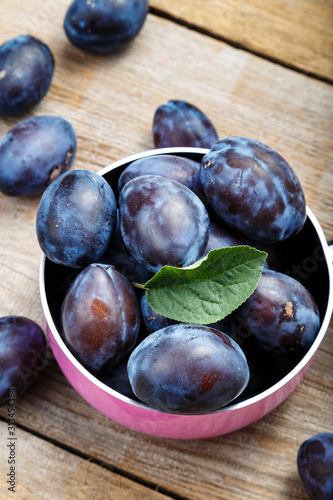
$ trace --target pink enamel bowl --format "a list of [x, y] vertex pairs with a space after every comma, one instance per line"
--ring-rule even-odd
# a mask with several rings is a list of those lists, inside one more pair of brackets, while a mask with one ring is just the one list
[[[55, 294], [68, 270], [62, 266], [54, 264], [43, 255], [40, 264], [40, 295], [46, 322], [46, 329], [49, 342], [55, 358], [64, 374], [75, 389], [85, 400], [97, 410], [119, 424], [133, 430], [155, 436], [176, 439], [192, 439], [207, 438], [234, 432], [260, 419], [273, 410], [288, 397], [304, 376], [328, 328], [333, 308], [332, 282], [333, 276], [331, 247], [329, 247], [321, 227], [311, 210], [307, 207], [307, 219], [304, 227], [297, 236], [281, 245], [281, 252], [285, 261], [285, 271], [301, 281], [311, 292], [318, 304], [321, 316], [321, 327], [314, 342], [302, 359], [268, 389], [246, 400], [203, 415], [191, 415], [171, 414], [156, 410], [126, 397], [105, 385], [91, 374], [79, 363], [66, 346], [57, 327], [59, 323], [59, 307], [53, 305], [60, 302]], [[99, 172], [112, 186], [116, 192], [117, 181], [120, 174], [129, 163], [145, 156], [171, 154], [188, 157], [199, 162], [209, 150], [190, 148], [168, 148], [150, 151], [132, 156], [112, 164]]]

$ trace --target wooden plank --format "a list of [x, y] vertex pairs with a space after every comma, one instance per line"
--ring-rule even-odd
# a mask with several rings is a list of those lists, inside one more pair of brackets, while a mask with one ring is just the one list
[[[0, 421], [0, 433], [2, 444], [1, 454], [4, 458], [0, 475], [0, 494], [2, 500], [17, 498], [21, 500], [34, 500], [38, 498], [46, 500], [60, 499], [65, 500], [88, 500], [92, 499], [97, 500], [113, 499], [122, 500], [165, 500], [169, 497], [121, 476], [101, 466], [84, 459], [30, 434], [20, 429], [16, 431], [17, 441], [7, 441], [7, 425]], [[13, 466], [13, 454], [9, 460], [12, 463], [8, 464], [8, 458], [9, 452], [6, 443], [16, 443], [12, 447], [12, 451], [15, 456], [15, 463]], [[14, 469], [10, 469], [11, 465]]]
[[[68, 446], [139, 477], [152, 482], [193, 500], [223, 499], [238, 500], [244, 498], [255, 500], [259, 498], [279, 500], [306, 500], [299, 482], [296, 465], [297, 450], [303, 440], [320, 431], [331, 432], [333, 403], [332, 399], [333, 379], [331, 364], [333, 353], [333, 324], [316, 357], [308, 374], [292, 395], [278, 408], [260, 421], [236, 433], [207, 440], [181, 441], [166, 440], [147, 436], [126, 429], [102, 416], [91, 407], [72, 389], [59, 371], [54, 361], [50, 360], [47, 367], [33, 387], [17, 402], [16, 417], [18, 422]], [[50, 469], [47, 474], [49, 483], [57, 482], [57, 475]], [[1, 407], [0, 414], [6, 417], [6, 407]], [[266, 486], [269, 476], [269, 492]]]
[[[78, 150], [75, 167], [98, 169], [117, 159], [153, 147], [151, 135], [152, 121], [156, 107], [171, 98], [182, 98], [194, 103], [210, 116], [221, 137], [232, 135], [251, 136], [275, 148], [288, 160], [299, 176], [307, 195], [307, 202], [318, 215], [325, 217], [323, 208], [332, 206], [332, 193], [329, 187], [332, 177], [332, 127], [333, 119], [332, 86], [295, 73], [228, 46], [155, 17], [150, 15], [142, 32], [132, 45], [122, 52], [105, 57], [84, 53], [67, 43], [61, 24], [50, 21], [35, 27], [30, 22], [28, 8], [18, 0], [5, 0], [1, 7], [2, 14], [13, 21], [10, 27], [4, 27], [0, 42], [23, 31], [22, 26], [32, 26], [34, 34], [46, 41], [55, 53], [57, 68], [50, 91], [46, 99], [34, 110], [33, 114], [59, 114], [73, 123], [78, 135]], [[16, 118], [0, 121], [0, 133], [3, 133], [16, 123]], [[330, 231], [331, 217], [327, 212], [327, 220], [320, 219], [324, 229]], [[58, 17], [62, 18], [66, 2], [58, 0]], [[41, 0], [34, 0], [37, 13]], [[178, 54], [173, 59], [169, 54]]]
[[[304, 187], [308, 203], [318, 217], [329, 239], [333, 237], [332, 205], [333, 147], [331, 128], [333, 113], [332, 86], [281, 67], [149, 14], [142, 32], [132, 45], [122, 52], [104, 57], [83, 53], [71, 46], [65, 38], [61, 23], [67, 4], [66, 0], [55, 0], [51, 16], [50, 2], [13, 0], [2, 0], [0, 8], [1, 42], [28, 29], [51, 46], [56, 58], [56, 72], [49, 94], [39, 106], [24, 116], [48, 114], [62, 115], [73, 123], [78, 135], [78, 151], [74, 168], [88, 168], [96, 171], [112, 161], [153, 147], [151, 135], [152, 118], [156, 107], [171, 98], [183, 98], [197, 105], [211, 117], [221, 137], [228, 135], [246, 135], [262, 141], [277, 149], [294, 167]], [[68, 384], [54, 362], [50, 360], [44, 373], [17, 405], [17, 420], [24, 426], [99, 460], [192, 499], [302, 499], [306, 499], [297, 477], [295, 457], [301, 441], [314, 433], [332, 429], [333, 357], [332, 325], [304, 381], [287, 401], [263, 420], [242, 431], [210, 440], [186, 442], [157, 439], [129, 431], [105, 418], [84, 402]], [[43, 324], [38, 288], [38, 271], [40, 252], [35, 234], [35, 218], [39, 198], [19, 200], [0, 196], [0, 315], [23, 314]], [[0, 121], [0, 133], [5, 132], [19, 120], [14, 118]], [[50, 466], [46, 476], [51, 489], [59, 478]], [[1, 407], [0, 414], [6, 418], [6, 407]]]
[[333, 77], [333, 4], [331, 0], [296, 0], [292, 1], [280, 0], [253, 0], [249, 1], [241, 0], [208, 0], [203, 4], [201, 0], [185, 0], [181, 2], [174, 0], [166, 2], [162, 0], [151, 0], [150, 5], [159, 12], [176, 19], [194, 26], [224, 40], [286, 65], [331, 81]]

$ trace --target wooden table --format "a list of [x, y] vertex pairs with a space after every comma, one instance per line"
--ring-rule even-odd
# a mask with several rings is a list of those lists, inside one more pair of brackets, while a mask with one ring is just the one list
[[[51, 114], [63, 116], [74, 125], [78, 140], [78, 149], [74, 167], [97, 171], [115, 160], [152, 148], [152, 120], [156, 107], [170, 99], [184, 99], [198, 106], [211, 118], [221, 136], [240, 135], [255, 138], [278, 150], [294, 168], [303, 184], [307, 201], [319, 220], [329, 240], [333, 238], [333, 33], [333, 4], [331, 0], [247, 0], [168, 0], [152, 0], [147, 20], [139, 36], [128, 48], [114, 55], [98, 56], [77, 50], [67, 41], [62, 24], [69, 0], [0, 0], [0, 43], [25, 32], [37, 36], [50, 46], [56, 58], [56, 70], [50, 91], [42, 103], [24, 116]], [[6, 491], [7, 455], [5, 444], [7, 433], [7, 407], [0, 408], [0, 498], [5, 499], [108, 499], [112, 500], [147, 499], [294, 500], [307, 498], [299, 482], [296, 466], [296, 455], [301, 442], [315, 433], [333, 430], [333, 328], [332, 324], [305, 378], [288, 399], [269, 415], [245, 429], [229, 435], [198, 441], [175, 441], [156, 438], [130, 431], [104, 417], [87, 404], [68, 383], [49, 352], [46, 367], [30, 390], [17, 401], [18, 474], [15, 494]], [[35, 233], [35, 218], [39, 197], [15, 199], [0, 195], [0, 316], [13, 314], [27, 316], [44, 326], [38, 283], [40, 252]], [[0, 134], [4, 133], [17, 123], [17, 118], [0, 119]]]

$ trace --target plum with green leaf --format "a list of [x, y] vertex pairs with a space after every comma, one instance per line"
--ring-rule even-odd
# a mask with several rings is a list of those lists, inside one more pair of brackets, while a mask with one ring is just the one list
[[204, 205], [197, 195], [184, 185], [173, 180], [157, 175], [144, 175], [128, 181], [121, 191], [119, 199], [121, 234], [125, 245], [136, 260], [144, 265], [149, 271], [156, 272], [164, 265], [179, 266], [186, 266], [195, 262], [204, 255], [208, 240], [209, 230], [209, 217]]

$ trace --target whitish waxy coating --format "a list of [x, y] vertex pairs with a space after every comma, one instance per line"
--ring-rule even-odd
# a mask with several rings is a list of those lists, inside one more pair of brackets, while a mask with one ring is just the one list
[[298, 178], [287, 162], [276, 151], [257, 141], [242, 137], [231, 137], [217, 142], [211, 149], [209, 153], [203, 157], [201, 165], [201, 183], [206, 196], [215, 211], [225, 223], [242, 233], [252, 240], [268, 243], [274, 243], [285, 239], [297, 233], [304, 225], [306, 214], [304, 194]]
[[74, 0], [68, 9], [64, 22], [64, 26], [65, 32], [71, 42], [78, 47], [84, 50], [99, 53], [104, 53], [113, 51], [125, 46], [137, 36], [141, 29], [145, 21], [148, 11], [149, 4], [148, 0]]
[[169, 326], [149, 335], [137, 346], [129, 358], [128, 367], [128, 375], [133, 391], [138, 398], [152, 407], [172, 413], [197, 414], [209, 412], [224, 406], [238, 396], [245, 388], [249, 379], [249, 370], [246, 358], [240, 347], [230, 337], [219, 331], [205, 326], [185, 324], [178, 324]]
[[159, 106], [156, 110], [153, 121], [153, 137], [155, 148], [176, 147], [185, 147], [210, 148], [218, 139], [218, 135], [216, 130], [210, 119], [198, 108], [190, 103], [180, 100], [169, 100], [166, 104]]
[[83, 267], [98, 260], [106, 250], [114, 230], [116, 219], [117, 209], [115, 196], [109, 184], [99, 175], [86, 170], [74, 170], [63, 174], [50, 184], [41, 197], [37, 213], [36, 226], [38, 241], [43, 251], [49, 259], [56, 263], [75, 268]]
[[188, 158], [171, 155], [155, 155], [138, 159], [130, 164], [123, 172], [119, 178], [118, 185], [118, 190], [120, 191], [126, 183], [133, 178], [144, 175], [160, 175], [174, 180], [179, 182], [198, 194], [201, 190], [200, 175], [200, 163], [197, 162]]
[[119, 200], [120, 210], [120, 226], [124, 243], [134, 257], [151, 271], [156, 273], [163, 265], [180, 266], [187, 266], [199, 260], [204, 254], [209, 234], [209, 218], [206, 210], [200, 199], [189, 189], [176, 181], [155, 175], [147, 175], [131, 179], [121, 191]]
[[24, 111], [41, 101], [48, 92], [54, 72], [54, 57], [48, 46], [39, 40], [29, 35], [22, 35], [11, 39], [0, 46], [0, 116], [10, 116]]
[[68, 121], [56, 116], [40, 116], [21, 121], [0, 138], [0, 191], [9, 196], [33, 196], [42, 193], [48, 185], [60, 175], [71, 168], [76, 152], [76, 137], [74, 129]]

